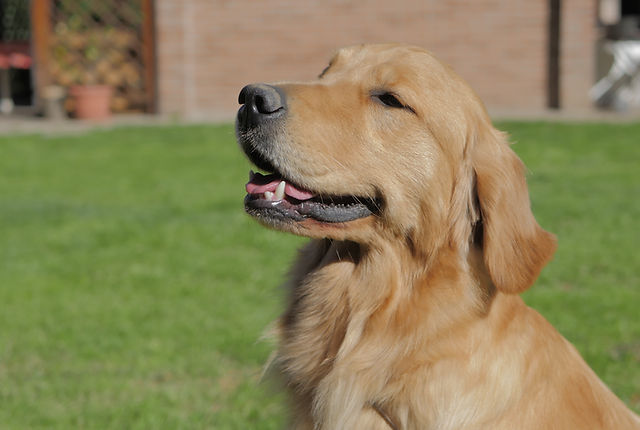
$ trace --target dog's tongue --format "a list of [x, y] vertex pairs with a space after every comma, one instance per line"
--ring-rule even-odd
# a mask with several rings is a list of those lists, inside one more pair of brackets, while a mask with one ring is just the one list
[[[276, 174], [264, 175], [250, 171], [249, 181], [246, 185], [246, 191], [250, 194], [262, 194], [268, 191], [269, 192], [275, 193], [279, 184], [284, 181], [280, 175]], [[307, 191], [296, 188], [295, 186], [285, 181], [285, 186], [284, 191], [286, 195], [302, 201], [311, 199], [315, 195]]]

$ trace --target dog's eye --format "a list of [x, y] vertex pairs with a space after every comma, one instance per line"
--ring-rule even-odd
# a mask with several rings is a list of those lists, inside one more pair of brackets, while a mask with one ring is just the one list
[[380, 93], [376, 93], [372, 94], [372, 98], [379, 103], [389, 107], [394, 108], [405, 109], [415, 114], [415, 110], [411, 107], [403, 103], [397, 96], [392, 93], [388, 92], [382, 92]]
[[390, 107], [397, 108], [404, 108], [405, 106], [396, 96], [390, 93], [384, 93], [380, 94], [377, 94], [373, 97], [383, 104]]

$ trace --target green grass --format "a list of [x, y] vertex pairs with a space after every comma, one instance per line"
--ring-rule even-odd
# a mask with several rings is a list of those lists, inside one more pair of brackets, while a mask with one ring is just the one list
[[[264, 229], [242, 214], [243, 186], [249, 166], [236, 147], [231, 126], [168, 126], [155, 128], [126, 128], [69, 136], [13, 136], [0, 138], [0, 429], [244, 429], [277, 429], [284, 423], [283, 397], [259, 382], [261, 367], [272, 347], [258, 340], [265, 326], [280, 313], [282, 297], [278, 287], [302, 239]], [[500, 126], [511, 133], [517, 150], [531, 171], [530, 182], [534, 211], [541, 224], [558, 235], [560, 245], [555, 259], [525, 297], [571, 340], [612, 389], [635, 409], [640, 409], [640, 308], [638, 235], [640, 214], [640, 125], [505, 123]]]

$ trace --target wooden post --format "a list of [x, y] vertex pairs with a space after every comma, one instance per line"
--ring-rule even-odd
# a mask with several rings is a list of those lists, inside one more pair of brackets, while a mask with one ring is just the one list
[[560, 92], [560, 53], [561, 9], [561, 0], [549, 0], [548, 55], [547, 88], [547, 108], [558, 109], [561, 107]]
[[31, 8], [30, 12], [31, 26], [31, 48], [33, 59], [33, 63], [32, 70], [35, 76], [34, 81], [34, 104], [38, 107], [42, 106], [41, 96], [44, 88], [51, 83], [51, 78], [49, 72], [49, 59], [51, 28], [51, 0], [31, 0]]
[[156, 69], [155, 46], [155, 21], [153, 0], [142, 0], [142, 11], [143, 15], [142, 32], [142, 46], [143, 70], [145, 86], [146, 100], [146, 111], [150, 113], [157, 113], [157, 107]]

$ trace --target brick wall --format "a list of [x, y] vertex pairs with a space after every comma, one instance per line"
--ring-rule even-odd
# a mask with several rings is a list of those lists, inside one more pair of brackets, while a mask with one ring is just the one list
[[[293, 0], [252, 1], [248, 0], [156, 0], [156, 12], [159, 110], [164, 113], [174, 113], [193, 118], [223, 120], [232, 119], [237, 107], [237, 94], [244, 83], [286, 80], [305, 80], [315, 77], [325, 66], [335, 49], [341, 46], [365, 42], [407, 42], [425, 47], [453, 66], [473, 86], [489, 107], [500, 109], [541, 109], [546, 105], [547, 65], [547, 0], [327, 0], [323, 1]], [[562, 100], [568, 108], [587, 104], [586, 92], [593, 79], [593, 48], [595, 41], [595, 0], [566, 0], [563, 9], [561, 67]]]

